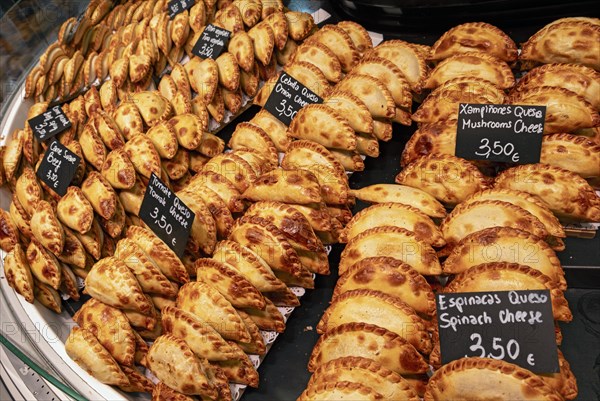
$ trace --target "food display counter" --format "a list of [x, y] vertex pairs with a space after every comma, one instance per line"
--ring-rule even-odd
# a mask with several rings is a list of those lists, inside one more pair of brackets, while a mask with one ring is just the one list
[[[470, 271], [482, 281], [464, 285], [464, 292], [494, 291], [493, 280], [503, 280], [500, 290], [550, 290], [560, 356], [560, 372], [543, 378], [509, 363], [462, 358], [459, 370], [495, 373], [514, 370], [539, 399], [591, 400], [600, 397], [600, 191], [600, 178], [552, 167], [548, 174], [565, 193], [564, 205], [548, 208], [541, 190], [494, 183], [494, 175], [508, 176], [514, 164], [459, 160], [431, 130], [414, 139], [429, 121], [414, 118], [429, 93], [449, 80], [440, 66], [456, 54], [433, 59], [431, 48], [448, 29], [482, 19], [491, 24], [452, 40], [470, 45], [468, 34], [506, 35], [516, 48], [506, 45], [509, 61], [494, 60], [507, 66], [508, 75], [485, 87], [486, 94], [500, 92], [503, 101], [491, 102], [474, 90], [472, 98], [458, 96], [460, 103], [521, 103], [553, 107], [541, 96], [530, 100], [500, 80], [520, 80], [541, 63], [517, 55], [517, 48], [560, 17], [593, 17], [587, 0], [567, 5], [531, 1], [488, 2], [402, 2], [241, 0], [192, 2], [158, 0], [133, 6], [109, 1], [50, 3], [23, 1], [4, 11], [0, 28], [3, 49], [1, 146], [4, 175], [8, 167], [13, 176], [0, 189], [1, 222], [0, 333], [11, 344], [0, 346], [0, 399], [175, 400], [200, 399], [266, 400], [383, 399], [383, 387], [350, 381], [353, 366], [340, 369], [342, 379], [324, 373], [328, 353], [369, 358], [356, 344], [326, 348], [328, 339], [349, 331], [358, 344], [373, 333], [414, 353], [427, 369], [392, 368], [383, 360], [371, 361], [368, 369], [393, 381], [398, 399], [444, 400], [438, 390], [461, 380], [443, 371], [433, 293], [442, 293], [448, 282], [467, 281], [468, 274], [443, 264], [468, 235], [472, 245], [493, 245], [507, 233], [542, 247], [551, 268], [536, 259], [529, 268], [498, 257]], [[65, 178], [35, 175], [48, 145], [43, 132], [26, 122], [62, 103], [64, 116], [74, 124], [55, 138], [88, 166], [69, 171], [64, 196], [49, 188]], [[599, 60], [591, 61], [592, 100], [567, 93], [565, 102], [587, 105], [592, 122], [568, 131], [589, 139], [570, 156], [584, 154], [594, 163], [600, 159], [600, 120], [598, 116]], [[492, 215], [510, 210], [523, 218], [473, 229], [452, 221], [464, 201], [486, 203]], [[411, 205], [386, 223], [351, 218], [361, 211], [404, 201]], [[419, 190], [419, 196], [402, 193], [399, 201], [375, 200], [355, 190], [383, 184]], [[84, 260], [52, 249], [56, 242], [42, 233], [48, 221], [61, 228], [63, 245], [78, 243]], [[445, 186], [426, 174], [435, 161], [469, 176]], [[360, 283], [359, 269], [365, 274], [400, 274], [400, 281], [389, 288], [376, 280]], [[298, 100], [296, 109], [287, 109], [285, 85], [324, 106]], [[395, 248], [403, 239], [417, 246], [420, 260], [414, 259]], [[413, 298], [394, 295], [407, 280], [423, 292]], [[162, 188], [183, 215], [165, 207], [162, 223], [159, 214]], [[366, 232], [373, 237], [382, 232], [386, 246], [359, 245]], [[54, 285], [36, 266], [62, 266]], [[577, 21], [591, 31], [580, 40], [600, 35], [598, 20]], [[340, 289], [340, 263], [346, 276], [355, 274], [355, 287]], [[94, 223], [83, 230], [82, 203], [89, 207]], [[367, 312], [344, 322], [344, 306], [350, 315], [361, 302]], [[15, 155], [14, 136], [22, 140], [16, 167], [5, 161]], [[172, 234], [174, 226], [186, 227], [186, 211], [194, 213], [185, 234]], [[424, 62], [416, 67], [397, 64], [408, 55]], [[150, 269], [163, 286], [161, 290], [138, 269]], [[407, 333], [399, 333], [404, 312], [413, 323]], [[433, 225], [428, 234], [418, 234], [416, 221]], [[419, 344], [411, 330], [418, 326], [426, 338]], [[104, 200], [114, 197], [116, 205], [107, 215]], [[71, 68], [76, 75], [66, 83], [59, 77]], [[455, 123], [453, 118], [441, 121], [440, 133]], [[59, 56], [46, 68], [52, 45]], [[395, 312], [368, 313], [384, 304]], [[95, 256], [90, 231], [99, 231]], [[468, 234], [487, 229], [484, 241]], [[149, 207], [145, 195], [154, 196], [156, 211]], [[370, 129], [360, 131], [364, 111]], [[473, 376], [480, 386], [492, 376]], [[513, 388], [512, 379], [503, 378], [508, 394]], [[26, 21], [38, 21], [37, 29], [23, 27]], [[542, 222], [525, 204], [549, 219]], [[411, 169], [424, 176], [400, 176]], [[40, 188], [38, 198], [24, 186]], [[17, 202], [23, 221], [14, 219]], [[439, 69], [440, 82], [428, 78]], [[567, 304], [567, 319], [557, 313]], [[42, 124], [55, 123], [60, 117], [47, 118]], [[357, 233], [342, 227], [354, 223]], [[336, 69], [323, 61], [334, 58]], [[281, 82], [280, 71], [292, 79]]]

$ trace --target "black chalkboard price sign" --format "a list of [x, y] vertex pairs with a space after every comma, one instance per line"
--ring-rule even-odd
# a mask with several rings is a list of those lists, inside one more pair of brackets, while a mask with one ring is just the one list
[[559, 369], [550, 292], [546, 290], [530, 290], [526, 291], [510, 291], [436, 294], [436, 301], [442, 365], [464, 357], [484, 357], [497, 359], [516, 364], [535, 373], [557, 373]]
[[70, 128], [72, 125], [68, 118], [64, 113], [60, 105], [56, 105], [45, 112], [28, 120], [28, 123], [34, 134], [37, 139], [42, 142]]
[[64, 196], [75, 174], [80, 163], [80, 157], [71, 151], [55, 139], [47, 149], [41, 162], [35, 174], [51, 189], [60, 196]]
[[143, 199], [139, 214], [139, 216], [150, 229], [180, 257], [182, 256], [188, 241], [192, 224], [196, 215], [154, 174], [152, 174]]
[[270, 95], [265, 104], [265, 109], [285, 124], [289, 125], [296, 114], [301, 108], [309, 104], [323, 103], [323, 99], [317, 95], [297, 80], [288, 74], [283, 72], [277, 81]]
[[546, 106], [511, 105], [501, 104], [459, 104], [458, 121], [455, 155], [469, 160], [485, 160], [518, 164], [538, 163], [540, 159], [542, 137], [546, 110]]
[[218, 58], [226, 47], [231, 36], [231, 32], [225, 29], [216, 26], [212, 24], [208, 24], [205, 28], [202, 34], [192, 49], [192, 54], [196, 55], [203, 59], [209, 58], [214, 59]]
[[195, 2], [194, 0], [171, 0], [168, 4], [168, 8], [169, 18], [171, 19], [176, 15], [194, 6]]

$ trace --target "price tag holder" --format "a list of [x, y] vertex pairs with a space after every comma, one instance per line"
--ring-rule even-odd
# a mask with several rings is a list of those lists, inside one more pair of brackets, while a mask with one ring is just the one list
[[168, 6], [169, 18], [171, 19], [178, 14], [184, 11], [189, 9], [194, 6], [195, 2], [194, 0], [173, 0], [169, 1]]
[[196, 215], [153, 173], [151, 177], [144, 196], [140, 210], [139, 216], [150, 229], [180, 257], [182, 256], [188, 241], [192, 224]]
[[64, 113], [60, 105], [57, 105], [43, 113], [28, 120], [28, 123], [34, 134], [37, 139], [42, 142], [70, 128], [72, 125], [68, 118]]
[[63, 145], [58, 140], [54, 140], [47, 149], [36, 173], [39, 178], [51, 189], [60, 196], [64, 196], [69, 186], [75, 175], [81, 160], [78, 156]]
[[296, 113], [303, 107], [309, 104], [319, 104], [323, 103], [323, 99], [317, 95], [297, 80], [283, 71], [265, 104], [265, 109], [285, 124], [289, 126]]
[[225, 29], [216, 26], [212, 24], [208, 24], [205, 28], [192, 50], [192, 54], [196, 55], [203, 59], [209, 58], [214, 59], [218, 58], [226, 47], [231, 36], [231, 32]]
[[470, 160], [484, 160], [522, 164], [538, 163], [540, 159], [541, 147], [546, 110], [545, 106], [514, 105], [496, 104], [461, 104], [459, 106], [455, 155]]
[[499, 359], [516, 364], [535, 373], [559, 373], [558, 359], [551, 300], [549, 290], [529, 290], [527, 291], [509, 291], [436, 294], [436, 301], [442, 365], [464, 357], [483, 357]]

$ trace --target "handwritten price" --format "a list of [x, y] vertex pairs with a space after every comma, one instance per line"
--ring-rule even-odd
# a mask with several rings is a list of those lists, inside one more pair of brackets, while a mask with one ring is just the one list
[[500, 155], [504, 155], [511, 158], [512, 162], [518, 162], [520, 158], [519, 153], [515, 151], [515, 146], [510, 142], [503, 145], [501, 141], [495, 140], [491, 146], [489, 138], [482, 138], [480, 142], [479, 151], [475, 152], [476, 155], [488, 158], [492, 155], [498, 156]]
[[289, 104], [288, 105], [286, 99], [282, 99], [279, 105], [276, 107], [276, 111], [277, 111], [279, 116], [284, 116], [289, 117], [291, 121], [295, 116], [297, 114], [297, 110], [294, 110], [294, 106], [291, 104]]
[[[493, 351], [488, 353], [482, 345], [482, 336], [478, 333], [474, 333], [470, 335], [470, 340], [475, 342], [468, 348], [473, 352], [480, 352], [479, 357], [483, 358], [486, 357], [500, 360], [504, 360], [506, 356], [514, 361], [519, 357], [520, 351], [520, 345], [516, 340], [512, 339], [507, 342], [506, 345], [502, 345], [503, 340], [498, 337], [493, 337], [492, 346]], [[527, 357], [527, 363], [531, 366], [535, 366], [535, 360], [534, 355], [530, 353]], [[465, 357], [469, 357], [469, 355], [465, 355]]]

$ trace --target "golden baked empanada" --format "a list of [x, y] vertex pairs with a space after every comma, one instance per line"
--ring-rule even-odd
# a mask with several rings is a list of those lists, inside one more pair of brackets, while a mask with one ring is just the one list
[[49, 309], [58, 314], [62, 313], [62, 306], [61, 304], [62, 300], [60, 294], [53, 288], [41, 282], [35, 281], [34, 294], [37, 301], [45, 307]]
[[218, 68], [218, 77], [220, 85], [227, 89], [231, 91], [236, 91], [239, 86], [240, 74], [239, 67], [237, 63], [236, 59], [232, 53], [224, 52], [215, 60]]
[[33, 214], [37, 205], [38, 201], [42, 199], [42, 189], [38, 181], [36, 174], [32, 168], [28, 166], [24, 168], [16, 182], [14, 192], [20, 204], [26, 212], [29, 217]]
[[568, 322], [572, 320], [572, 314], [562, 291], [558, 288], [558, 284], [549, 277], [542, 273], [527, 266], [521, 265], [515, 263], [499, 262], [491, 262], [472, 267], [455, 277], [450, 284], [444, 287], [444, 292], [474, 292], [497, 291], [538, 290], [549, 290], [552, 300], [552, 307], [555, 320], [564, 321]]
[[349, 150], [354, 150], [357, 145], [356, 135], [346, 119], [339, 113], [332, 108], [324, 105], [317, 104], [313, 104], [304, 107], [297, 113], [290, 125], [288, 132], [290, 136], [300, 139], [311, 140], [327, 147]]
[[146, 359], [148, 367], [158, 379], [177, 391], [186, 394], [195, 394], [213, 399], [217, 398], [217, 393], [215, 388], [210, 382], [200, 361], [184, 341], [170, 334], [165, 334], [156, 339], [148, 352]]
[[256, 175], [251, 165], [242, 158], [233, 152], [218, 155], [214, 157], [205, 164], [202, 170], [205, 171], [211, 171], [221, 175], [228, 179], [242, 194], [256, 179]]
[[600, 71], [600, 59], [598, 55], [600, 51], [600, 24], [597, 20], [575, 18], [571, 19], [560, 19], [552, 22], [541, 29], [522, 45], [522, 50], [519, 58], [523, 61], [531, 61], [541, 63], [559, 63], [582, 64]]
[[554, 251], [541, 239], [525, 231], [508, 227], [493, 227], [474, 232], [461, 240], [448, 256], [442, 267], [444, 273], [453, 274], [461, 273], [473, 266], [489, 262], [499, 262], [516, 263], [530, 267], [541, 272], [552, 279], [560, 290], [566, 290], [566, 283], [561, 265]]
[[520, 105], [541, 105], [546, 107], [544, 130], [544, 134], [571, 132], [578, 129], [595, 127], [600, 125], [600, 116], [593, 106], [580, 96], [570, 90], [558, 87], [541, 86], [543, 87], [534, 86], [524, 90], [512, 93], [509, 98], [509, 103]]
[[352, 40], [346, 31], [335, 25], [325, 25], [308, 39], [309, 42], [315, 41], [321, 43], [330, 49], [338, 58], [343, 72], [347, 73], [359, 62], [360, 55]]
[[322, 250], [322, 245], [305, 216], [292, 206], [280, 202], [258, 201], [251, 206], [246, 212], [246, 216], [256, 216], [264, 219], [275, 225], [285, 235], [292, 246], [297, 250], [318, 251]]
[[397, 40], [388, 40], [381, 43], [373, 49], [365, 54], [366, 58], [374, 55], [389, 60], [399, 68], [409, 83], [413, 92], [420, 93], [422, 89], [429, 71], [424, 57], [418, 48], [407, 42], [395, 39]]
[[49, 252], [36, 240], [32, 239], [27, 248], [26, 253], [27, 262], [33, 276], [38, 282], [48, 285], [55, 289], [59, 289], [61, 281], [61, 265], [53, 254]]
[[360, 55], [364, 54], [365, 52], [373, 47], [373, 44], [370, 36], [367, 30], [361, 25], [353, 21], [345, 20], [347, 21], [342, 21], [336, 24], [338, 27], [343, 29], [349, 36]]
[[63, 248], [63, 252], [56, 257], [63, 262], [68, 264], [74, 267], [82, 268], [86, 268], [86, 257], [87, 259], [86, 251], [82, 243], [77, 237], [74, 232], [67, 228], [64, 228], [65, 236], [65, 244]]
[[274, 37], [274, 42], [276, 49], [281, 50], [284, 48], [288, 40], [288, 36], [289, 32], [288, 27], [288, 21], [285, 15], [282, 11], [279, 11], [272, 13], [265, 18], [264, 17], [264, 22], [270, 26], [273, 31]]
[[339, 273], [344, 274], [349, 267], [360, 260], [370, 257], [383, 256], [389, 256], [404, 261], [421, 274], [428, 275], [433, 275], [440, 274], [441, 268], [434, 250], [430, 245], [417, 239], [414, 233], [399, 227], [383, 226], [367, 230], [350, 240], [341, 255], [341, 259], [339, 267]]
[[20, 203], [16, 195], [13, 192], [12, 200], [10, 204], [9, 209], [10, 215], [13, 222], [16, 226], [18, 230], [17, 234], [18, 236], [19, 231], [25, 239], [29, 239], [33, 237], [31, 230], [30, 223], [30, 219], [27, 213], [23, 207]]
[[117, 309], [92, 298], [85, 303], [73, 317], [79, 326], [93, 334], [104, 347], [119, 364], [127, 366], [132, 366], [134, 362], [136, 343], [136, 339], [133, 331], [130, 326], [129, 322], [123, 312]]
[[558, 401], [563, 398], [558, 394], [540, 378], [529, 371], [518, 366], [504, 361], [485, 358], [470, 357], [456, 360], [436, 371], [429, 381], [424, 396], [425, 401], [447, 401], [454, 400], [458, 397], [464, 397], [470, 400], [483, 400], [495, 397], [500, 393], [507, 399], [532, 399], [548, 401]]
[[461, 77], [473, 77], [487, 80], [502, 89], [508, 89], [515, 85], [515, 79], [511, 70], [507, 63], [491, 55], [484, 53], [476, 53], [470, 52], [455, 55], [447, 58], [440, 62], [431, 72], [425, 83], [424, 87], [431, 89], [435, 88], [454, 78]]
[[79, 140], [85, 160], [98, 170], [102, 168], [107, 152], [107, 150], [101, 138], [97, 133], [92, 121], [89, 121], [84, 127], [79, 136]]
[[136, 175], [136, 171], [123, 148], [112, 150], [107, 156], [101, 170], [102, 175], [110, 184], [114, 189], [130, 189], [135, 183]]
[[93, 121], [96, 131], [100, 136], [105, 145], [111, 150], [119, 148], [123, 146], [125, 141], [118, 126], [112, 117], [107, 113], [103, 111], [98, 111], [94, 116]]
[[215, 226], [217, 234], [217, 238], [227, 238], [234, 224], [234, 220], [231, 213], [223, 199], [220, 196], [210, 189], [205, 187], [198, 187], [193, 190], [202, 200], [208, 208], [215, 222]]
[[0, 209], [0, 249], [8, 253], [19, 243], [19, 231], [17, 226], [14, 222], [9, 212], [3, 209]]
[[[242, 89], [243, 93], [250, 97], [256, 97], [259, 87], [260, 80], [258, 68], [258, 62], [254, 62], [251, 68], [247, 71], [241, 70], [240, 73], [240, 88]], [[266, 98], [263, 100], [266, 101]]]
[[195, 315], [173, 306], [167, 306], [161, 312], [161, 316], [164, 333], [183, 339], [190, 348], [198, 357], [213, 361], [227, 360], [235, 357], [237, 353], [236, 349], [230, 346], [213, 327]]
[[163, 274], [169, 279], [178, 283], [185, 283], [189, 281], [189, 277], [185, 268], [180, 260], [172, 250], [153, 233], [149, 230], [141, 227], [131, 226], [127, 230], [127, 237], [132, 240], [155, 262]]
[[228, 146], [235, 150], [243, 148], [253, 149], [266, 157], [270, 163], [277, 165], [278, 159], [277, 149], [274, 143], [262, 128], [257, 125], [247, 122], [243, 122], [238, 124], [229, 141]]
[[181, 287], [177, 297], [177, 307], [195, 315], [210, 325], [225, 339], [247, 342], [251, 340], [243, 322], [229, 301], [215, 289], [207, 284], [199, 282], [190, 282]]
[[256, 253], [273, 269], [282, 270], [298, 277], [303, 269], [297, 253], [281, 231], [277, 227], [266, 220], [255, 216], [246, 216], [237, 220], [232, 231], [230, 238], [240, 244], [248, 247]]
[[517, 47], [513, 40], [501, 30], [495, 26], [482, 22], [472, 22], [458, 25], [444, 33], [435, 43], [432, 47], [429, 59], [435, 61], [442, 60], [457, 54], [472, 52], [489, 54], [508, 63], [513, 62], [517, 59]]
[[397, 373], [386, 368], [377, 362], [366, 358], [349, 356], [336, 359], [329, 362], [318, 367], [310, 378], [307, 388], [311, 388], [316, 385], [321, 385], [325, 383], [348, 382], [360, 383], [373, 388], [383, 396], [383, 399], [390, 400], [402, 399], [405, 400], [417, 401], [418, 397], [410, 382]]
[[238, 313], [244, 322], [245, 325], [252, 338], [252, 340], [248, 343], [244, 343], [238, 342], [237, 344], [246, 354], [265, 355], [266, 353], [266, 346], [265, 341], [258, 327], [254, 322], [249, 316], [248, 314], [238, 309]]
[[286, 288], [285, 284], [276, 277], [268, 264], [259, 256], [250, 249], [233, 241], [225, 240], [217, 243], [212, 258], [236, 269], [261, 292], [269, 292], [282, 290]]
[[[194, 401], [194, 398], [183, 394], [172, 389], [168, 386], [162, 382], [158, 382], [154, 387], [152, 391], [152, 401]], [[195, 4], [205, 4], [201, 2]]]
[[403, 228], [413, 232], [416, 239], [437, 247], [445, 246], [445, 242], [441, 233], [433, 221], [425, 214], [418, 209], [408, 205], [397, 203], [379, 203], [364, 209], [352, 217], [352, 219], [345, 227], [340, 236], [340, 242], [347, 242], [361, 233], [371, 228], [383, 226], [394, 226]]
[[201, 171], [193, 177], [187, 189], [193, 191], [197, 188], [207, 187], [221, 197], [231, 212], [241, 212], [246, 208], [241, 198], [241, 194], [231, 182], [221, 175], [210, 171]]
[[171, 103], [157, 91], [141, 91], [143, 92], [138, 92], [131, 95], [132, 100], [137, 107], [146, 125], [150, 127], [161, 121], [165, 121], [171, 117], [173, 110]]
[[10, 252], [8, 252], [4, 259], [4, 274], [9, 285], [18, 293], [24, 297], [27, 302], [33, 303], [34, 299], [34, 283], [30, 268], [27, 262], [26, 256], [20, 244], [17, 243]]
[[142, 133], [144, 131], [143, 120], [135, 104], [131, 102], [122, 102], [113, 114], [114, 121], [124, 138], [127, 139], [138, 133]]
[[485, 79], [466, 76], [460, 76], [444, 83], [433, 90], [421, 104], [417, 110], [411, 116], [412, 120], [421, 123], [434, 123], [446, 120], [452, 120], [458, 118], [459, 103], [496, 104], [501, 104], [506, 103], [507, 98], [504, 92], [495, 85]]
[[253, 39], [245, 31], [241, 30], [233, 34], [228, 44], [228, 50], [235, 58], [240, 68], [244, 71], [250, 71], [254, 65], [254, 50]]
[[587, 138], [578, 135], [562, 134], [545, 135], [542, 140], [542, 148], [540, 158], [540, 163], [547, 164], [574, 172], [584, 178], [600, 177], [600, 144], [591, 141]]
[[254, 50], [255, 58], [264, 65], [268, 65], [270, 63], [275, 44], [274, 32], [270, 25], [266, 23], [260, 23], [251, 28], [248, 32], [248, 35], [252, 38]]
[[206, 283], [218, 291], [236, 308], [251, 308], [262, 309], [266, 306], [264, 298], [255, 286], [247, 280], [244, 276], [228, 265], [213, 259], [201, 258], [195, 261], [196, 272], [197, 280]]
[[[99, 91], [99, 98], [102, 109], [98, 109], [97, 112], [107, 112], [112, 113], [116, 109], [116, 105], [118, 101], [118, 96], [117, 92], [118, 88], [116, 84], [113, 80], [108, 80], [101, 84]], [[106, 54], [102, 61], [108, 63], [108, 58]]]
[[178, 140], [173, 126], [167, 122], [163, 121], [158, 123], [149, 129], [146, 133], [146, 135], [151, 141], [159, 155], [164, 158], [169, 159], [174, 157], [178, 149]]
[[596, 110], [600, 109], [600, 73], [591, 68], [582, 65], [570, 64], [546, 64], [529, 71], [525, 76], [521, 78], [512, 90], [513, 93], [518, 92], [532, 88], [545, 86], [560, 87], [573, 91], [590, 103]]
[[201, 141], [199, 145], [195, 150], [201, 154], [209, 157], [213, 157], [223, 152], [225, 145], [224, 140], [212, 133], [208, 132], [204, 132], [201, 136]]
[[344, 293], [336, 297], [324, 313], [317, 327], [317, 332], [323, 334], [344, 323], [364, 323], [376, 325], [384, 328], [401, 336], [422, 353], [427, 354], [431, 351], [432, 345], [427, 329], [427, 323], [416, 314], [414, 309], [397, 297], [373, 290], [363, 289], [356, 289]]
[[417, 374], [426, 372], [429, 368], [427, 363], [423, 357], [413, 346], [400, 336], [381, 327], [364, 323], [347, 323], [336, 327], [321, 336], [313, 349], [308, 365], [308, 371], [313, 372], [320, 366], [333, 360], [344, 357], [361, 357], [371, 359], [386, 368], [399, 374]]
[[294, 54], [298, 46], [298, 43], [289, 37], [283, 49], [275, 49], [275, 57], [278, 64], [284, 66], [291, 62]]
[[[383, 400], [384, 396], [368, 385], [355, 382], [343, 381], [337, 381], [333, 382], [321, 383], [314, 384], [306, 389], [297, 400], [300, 401], [335, 400], [359, 400], [372, 401]], [[402, 399], [409, 400], [418, 400], [418, 397], [411, 398], [405, 397]]]
[[14, 130], [10, 140], [4, 149], [2, 160], [2, 166], [4, 170], [4, 174], [6, 181], [10, 181], [19, 167], [24, 145], [24, 130]]
[[100, 225], [95, 217], [92, 221], [90, 228], [84, 235], [76, 231], [74, 233], [84, 247], [87, 252], [96, 260], [100, 259], [105, 235], [100, 226]]
[[293, 292], [290, 288], [286, 286], [285, 288], [279, 291], [263, 293], [264, 296], [272, 302], [275, 306], [280, 307], [296, 307], [300, 306], [300, 300]]
[[373, 119], [367, 107], [364, 102], [352, 93], [345, 91], [338, 91], [337, 89], [327, 95], [324, 100], [323, 104], [333, 109], [345, 118], [352, 129], [358, 132], [369, 133], [373, 133]]
[[280, 270], [274, 270], [275, 276], [289, 287], [299, 287], [307, 289], [315, 289], [315, 275], [307, 269], [302, 268], [299, 276], [292, 275], [291, 273]]
[[[357, 145], [356, 150], [360, 155], [364, 155], [369, 157], [373, 157], [375, 158], [379, 156], [379, 144], [377, 138], [374, 134], [357, 133], [356, 137], [357, 139]], [[408, 126], [410, 123], [408, 120]]]
[[291, 142], [291, 138], [286, 134], [287, 127], [281, 121], [264, 109], [262, 109], [249, 121], [251, 123], [263, 129], [266, 134], [270, 137], [278, 151], [285, 152]]
[[433, 315], [435, 311], [435, 301], [432, 289], [423, 276], [402, 261], [389, 257], [374, 257], [364, 259], [353, 265], [341, 276], [336, 285], [333, 296], [333, 301], [343, 293], [359, 289], [373, 290], [397, 297], [422, 315], [429, 316]]
[[508, 169], [499, 174], [495, 182], [495, 187], [506, 188], [527, 192], [540, 198], [560, 219], [582, 221], [600, 221], [600, 198], [586, 181], [576, 174], [560, 168], [542, 164], [528, 164]]
[[123, 385], [118, 388], [126, 392], [132, 392], [151, 393], [154, 388], [154, 383], [148, 378], [138, 371], [138, 369], [134, 367], [120, 366], [122, 371], [126, 376], [129, 382], [129, 385]]
[[447, 214], [444, 208], [433, 196], [422, 190], [402, 185], [388, 184], [376, 184], [356, 190], [350, 190], [352, 195], [361, 200], [372, 203], [383, 203], [387, 202], [398, 203], [403, 203], [414, 207], [431, 217], [443, 217]]
[[200, 196], [193, 191], [180, 191], [176, 194], [180, 199], [195, 215], [190, 231], [190, 235], [187, 247], [194, 252], [200, 249], [207, 254], [211, 254], [216, 243], [216, 224], [208, 208]]
[[170, 282], [151, 258], [134, 242], [128, 238], [123, 238], [117, 244], [115, 255], [121, 261], [129, 268], [136, 277], [143, 291], [147, 293], [155, 294], [159, 294], [166, 297], [174, 297], [177, 293], [177, 287]]
[[232, 114], [236, 115], [240, 111], [243, 99], [241, 90], [239, 87], [234, 91], [230, 91], [222, 87], [220, 89], [221, 91], [226, 110], [230, 111]]
[[342, 77], [342, 71], [340, 63], [336, 55], [325, 45], [317, 41], [311, 41], [298, 47], [293, 56], [293, 62], [300, 62], [301, 61], [310, 63], [319, 68], [328, 81], [335, 83], [340, 81]]
[[285, 13], [288, 24], [288, 29], [290, 38], [295, 41], [300, 41], [304, 40], [308, 36], [315, 26], [315, 23], [313, 19], [312, 15], [306, 12], [294, 11], [289, 11]]
[[63, 228], [61, 224], [57, 218], [54, 210], [50, 203], [41, 200], [36, 203], [30, 222], [32, 233], [42, 246], [47, 249], [55, 255], [58, 255], [62, 253], [65, 242], [65, 236]]
[[355, 95], [364, 102], [372, 116], [376, 118], [391, 118], [395, 116], [395, 104], [394, 99], [386, 86], [380, 81], [372, 76], [353, 72], [336, 85], [336, 90], [346, 91]]
[[449, 155], [434, 155], [419, 158], [405, 167], [395, 178], [396, 183], [421, 189], [430, 194], [443, 203], [449, 205], [458, 204], [474, 193], [489, 188], [489, 180], [478, 170], [476, 166], [467, 160]]
[[[410, 85], [399, 68], [389, 60], [375, 56], [371, 56], [366, 59], [364, 59], [352, 70], [352, 74], [359, 74], [372, 76], [381, 82], [388, 90], [393, 99], [396, 106], [405, 109], [410, 110], [412, 103], [412, 98]], [[383, 117], [393, 117], [390, 114]], [[380, 116], [372, 115], [375, 117], [382, 117]]]
[[88, 175], [81, 187], [83, 193], [92, 206], [95, 212], [105, 219], [110, 219], [116, 211], [117, 196], [114, 190], [108, 181], [98, 172], [92, 171]]
[[125, 144], [124, 149], [129, 159], [138, 173], [149, 179], [152, 173], [160, 177], [161, 169], [160, 157], [150, 138], [143, 134], [139, 134], [134, 136]]
[[182, 148], [178, 148], [178, 150], [173, 158], [165, 160], [162, 160], [162, 167], [166, 172], [170, 180], [178, 180], [185, 176], [186, 173], [188, 173], [190, 160], [190, 152], [186, 149]]
[[[284, 67], [284, 71], [296, 79], [317, 95], [322, 97], [329, 91], [331, 87], [327, 79], [320, 69], [311, 63], [300, 61], [295, 61], [288, 64]], [[273, 84], [270, 89], [274, 88]]]
[[173, 100], [177, 92], [177, 87], [170, 75], [166, 74], [160, 80], [158, 86], [158, 90], [162, 96], [171, 101]]
[[65, 350], [68, 356], [87, 372], [95, 378], [103, 383], [113, 385], [128, 385], [129, 381], [117, 363], [111, 355], [102, 345], [91, 332], [79, 327], [73, 327], [68, 337], [65, 342]]
[[272, 201], [302, 204], [318, 203], [321, 202], [321, 191], [318, 180], [314, 174], [307, 170], [297, 169], [286, 170], [282, 168], [278, 168], [270, 171], [258, 177], [244, 193], [243, 198], [255, 201]]
[[265, 298], [266, 306], [264, 310], [262, 310], [247, 308], [243, 310], [248, 316], [261, 330], [270, 331], [274, 331], [281, 334], [285, 329], [285, 321], [283, 316], [277, 307], [267, 298]]
[[230, 360], [210, 363], [219, 368], [224, 373], [227, 378], [227, 380], [233, 383], [244, 384], [252, 387], [257, 388], [259, 383], [259, 375], [248, 356], [240, 348], [238, 358]]

